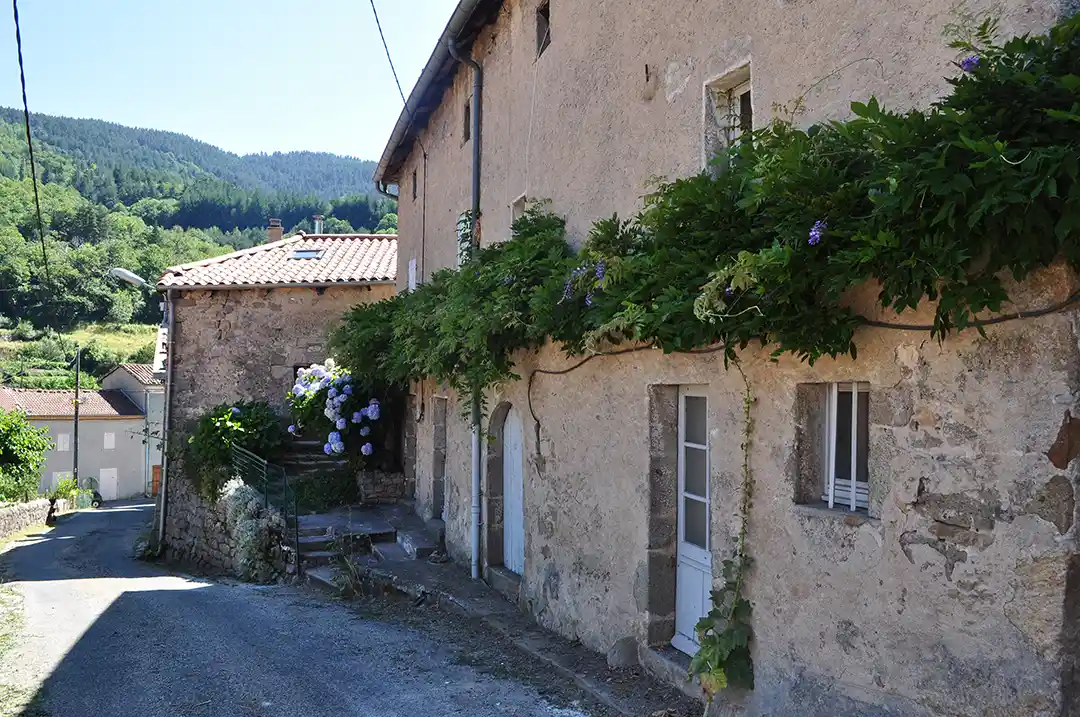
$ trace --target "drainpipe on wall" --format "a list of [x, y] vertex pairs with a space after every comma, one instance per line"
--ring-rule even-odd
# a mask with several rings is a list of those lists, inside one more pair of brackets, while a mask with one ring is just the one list
[[[472, 127], [472, 203], [471, 208], [473, 253], [479, 249], [479, 233], [481, 173], [481, 144], [483, 73], [482, 67], [474, 59], [460, 55], [455, 39], [451, 37], [447, 43], [449, 52], [454, 59], [473, 68]], [[471, 418], [472, 459], [471, 522], [471, 577], [475, 580], [480, 579], [481, 507], [481, 453], [482, 441], [481, 430], [482, 410], [480, 393], [472, 395]]]
[[159, 511], [159, 519], [157, 535], [158, 544], [157, 551], [158, 556], [164, 554], [165, 546], [166, 517], [168, 506], [168, 474], [169, 470], [168, 453], [168, 442], [174, 356], [175, 312], [172, 289], [166, 289], [165, 303], [167, 315], [167, 332], [165, 356], [165, 389], [162, 422], [161, 455], [161, 462], [162, 470], [160, 492], [161, 509]]

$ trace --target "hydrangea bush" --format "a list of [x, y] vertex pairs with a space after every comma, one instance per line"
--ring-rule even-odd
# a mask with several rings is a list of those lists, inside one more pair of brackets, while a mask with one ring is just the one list
[[375, 452], [373, 430], [380, 422], [382, 409], [380, 400], [358, 390], [349, 372], [336, 364], [333, 359], [299, 370], [297, 379], [287, 398], [294, 419], [287, 432], [295, 436], [314, 432], [325, 438], [323, 449], [327, 455], [342, 455], [349, 451], [367, 457]]
[[223, 486], [220, 500], [226, 514], [226, 524], [235, 542], [234, 569], [237, 576], [246, 581], [258, 583], [273, 582], [280, 574], [284, 560], [281, 547], [284, 538], [285, 524], [281, 514], [274, 508], [266, 508], [262, 494], [239, 479], [232, 479]]

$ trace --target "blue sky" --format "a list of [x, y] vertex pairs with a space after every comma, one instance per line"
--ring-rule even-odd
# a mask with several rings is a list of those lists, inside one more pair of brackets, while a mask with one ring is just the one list
[[[377, 160], [402, 107], [367, 0], [21, 0], [19, 9], [31, 112], [103, 119], [127, 125], [177, 131], [237, 153], [301, 150], [329, 151]], [[455, 6], [455, 0], [375, 0], [406, 95], [410, 91]], [[0, 105], [21, 107], [13, 22], [9, 8], [0, 20]]]

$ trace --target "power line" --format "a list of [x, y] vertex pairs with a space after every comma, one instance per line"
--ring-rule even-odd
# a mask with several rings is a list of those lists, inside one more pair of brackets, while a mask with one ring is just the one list
[[47, 284], [52, 288], [52, 282], [47, 255], [43, 222], [36, 172], [36, 167], [31, 133], [30, 118], [28, 107], [19, 15], [17, 0], [12, 0], [18, 59], [24, 114], [24, 119], [26, 138], [28, 149], [37, 221], [42, 253], [43, 266]]
[[[410, 121], [413, 125], [417, 124], [416, 119], [408, 104], [408, 101], [404, 92], [383, 31], [374, 0], [369, 0], [373, 13], [379, 35], [398, 91], [403, 103], [405, 112], [408, 114]], [[420, 138], [416, 136], [416, 140], [424, 154], [426, 159], [426, 150]]]

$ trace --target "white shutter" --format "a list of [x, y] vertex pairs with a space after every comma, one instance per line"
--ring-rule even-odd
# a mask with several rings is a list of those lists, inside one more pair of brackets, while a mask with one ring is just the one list
[[56, 450], [60, 452], [65, 452], [70, 450], [70, 434], [66, 433], [61, 433], [57, 435]]
[[108, 432], [104, 434], [104, 450], [115, 450], [115, 433]]
[[417, 262], [415, 258], [411, 258], [408, 264], [408, 291], [414, 291], [417, 287]]

